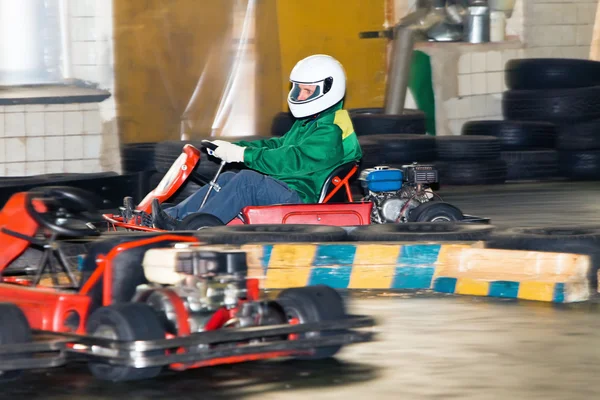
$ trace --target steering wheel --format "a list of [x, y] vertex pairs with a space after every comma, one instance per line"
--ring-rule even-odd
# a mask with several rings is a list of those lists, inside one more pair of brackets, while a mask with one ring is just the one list
[[[93, 195], [86, 191], [78, 188], [57, 186], [44, 187], [36, 188], [28, 192], [26, 196], [25, 207], [28, 213], [39, 225], [44, 227], [57, 234], [70, 237], [96, 236], [101, 234], [89, 221], [98, 221], [101, 219], [98, 211], [94, 205], [91, 199]], [[46, 209], [45, 211], [37, 211], [33, 200], [41, 200]]]
[[213, 142], [206, 140], [202, 140], [201, 142], [202, 146], [208, 150], [214, 151], [215, 150], [218, 148], [218, 145], [214, 144]]

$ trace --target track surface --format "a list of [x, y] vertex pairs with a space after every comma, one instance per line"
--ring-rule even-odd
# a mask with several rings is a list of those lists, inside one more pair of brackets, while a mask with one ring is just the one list
[[[168, 373], [153, 381], [122, 384], [112, 384], [94, 381], [83, 366], [74, 366], [49, 372], [30, 372], [21, 381], [4, 386], [0, 398], [55, 399], [195, 399], [334, 399], [338, 397], [349, 399], [588, 399], [600, 396], [600, 317], [597, 303], [560, 307], [530, 302], [502, 301], [465, 297], [397, 294], [393, 295], [353, 294], [349, 300], [352, 312], [374, 315], [380, 321], [378, 342], [349, 347], [335, 360], [317, 363], [299, 362], [267, 362], [205, 369], [176, 374]], [[553, 183], [549, 184], [523, 184], [492, 187], [452, 188], [440, 191], [444, 198], [470, 214], [491, 217], [494, 224], [500, 226], [588, 225], [600, 223], [600, 183]]]

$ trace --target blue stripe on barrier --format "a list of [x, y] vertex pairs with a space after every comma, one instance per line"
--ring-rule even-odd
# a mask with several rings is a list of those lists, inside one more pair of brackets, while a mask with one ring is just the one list
[[263, 251], [261, 260], [261, 264], [263, 269], [264, 274], [266, 275], [268, 269], [272, 251], [273, 249], [273, 245], [268, 244], [270, 245], [263, 245], [262, 247]]
[[323, 244], [318, 246], [313, 263], [313, 267], [310, 275], [309, 282], [310, 285], [324, 284], [338, 289], [347, 288], [349, 284], [352, 271], [352, 267], [356, 251], [356, 245], [333, 244]]
[[457, 278], [440, 277], [435, 279], [433, 287], [434, 291], [445, 293], [454, 293], [455, 291], [456, 286], [457, 282]]
[[312, 269], [308, 282], [309, 285], [315, 285], [322, 284], [330, 286], [337, 289], [346, 289], [349, 285], [352, 268], [351, 266], [343, 266], [341, 267], [316, 267]]
[[428, 244], [422, 245], [411, 245], [403, 244], [397, 262], [398, 266], [434, 266], [437, 261], [441, 247], [441, 245]]
[[327, 244], [322, 244], [317, 247], [315, 257], [313, 262], [313, 266], [318, 267], [336, 265], [349, 266], [353, 265], [357, 245]]
[[494, 281], [490, 283], [488, 296], [496, 297], [509, 298], [517, 298], [519, 290], [519, 282], [509, 281]]
[[431, 287], [431, 282], [435, 269], [435, 265], [437, 261], [441, 246], [429, 244], [425, 245], [411, 245], [403, 244], [397, 260], [398, 267], [396, 268], [394, 278], [391, 285], [391, 289], [427, 289]]
[[565, 301], [565, 284], [563, 283], [556, 283], [554, 288], [553, 301], [556, 302], [561, 303]]
[[431, 285], [431, 282], [435, 269], [434, 267], [396, 267], [395, 274], [390, 289], [429, 289]]

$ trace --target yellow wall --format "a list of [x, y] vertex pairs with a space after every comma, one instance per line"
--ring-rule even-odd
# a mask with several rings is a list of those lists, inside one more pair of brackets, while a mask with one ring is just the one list
[[362, 107], [378, 107], [383, 106], [385, 90], [387, 41], [383, 39], [359, 39], [359, 32], [382, 30], [386, 15], [385, 0], [277, 0], [277, 9], [281, 63], [281, 100], [282, 110], [287, 110], [286, 97], [290, 87], [288, 78], [291, 70], [297, 61], [312, 54], [328, 54], [336, 58], [344, 65], [348, 78], [347, 92], [345, 108]]
[[210, 123], [219, 102], [227, 68], [231, 63], [227, 53], [222, 51], [230, 42], [232, 19], [232, 0], [150, 0], [140, 1], [114, 1], [115, 41], [115, 97], [117, 104], [117, 116], [122, 143], [179, 139], [182, 115], [189, 103], [201, 72], [206, 65], [212, 51], [220, 57], [213, 57], [200, 101], [192, 107], [190, 115], [196, 132], [205, 133], [210, 132]]
[[[228, 69], [232, 63], [230, 48], [232, 29], [234, 0], [138, 0], [132, 1], [116, 1], [114, 7], [115, 33], [115, 95], [120, 135], [123, 143], [169, 140], [176, 140], [180, 138], [182, 116], [191, 98], [203, 68], [209, 64], [201, 95], [189, 111], [188, 118], [192, 126], [190, 137], [207, 134], [220, 100]], [[257, 0], [256, 28], [257, 70], [256, 74], [257, 134], [268, 134], [273, 116], [280, 111], [287, 111], [286, 99], [289, 88], [288, 76], [294, 64], [302, 58], [317, 53], [331, 54], [343, 63], [348, 76], [348, 92], [345, 107], [375, 107], [383, 105], [386, 69], [386, 39], [358, 39], [359, 31], [381, 30], [386, 17], [385, 0]]]

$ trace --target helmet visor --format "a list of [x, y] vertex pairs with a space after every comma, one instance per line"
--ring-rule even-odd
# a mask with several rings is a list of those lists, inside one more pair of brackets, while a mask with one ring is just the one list
[[315, 100], [323, 96], [324, 92], [323, 88], [324, 86], [324, 81], [307, 83], [301, 82], [296, 82], [292, 81], [292, 87], [289, 94], [289, 102], [296, 104], [302, 104], [310, 102]]

